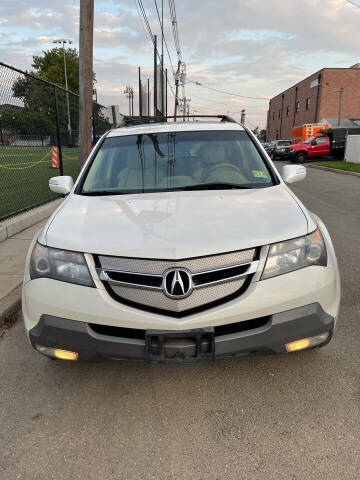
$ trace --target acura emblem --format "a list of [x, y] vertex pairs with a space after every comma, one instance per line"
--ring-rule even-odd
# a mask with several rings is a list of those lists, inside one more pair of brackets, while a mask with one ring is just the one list
[[169, 297], [175, 299], [180, 299], [185, 298], [190, 295], [193, 289], [193, 285], [191, 272], [184, 268], [173, 268], [166, 271], [163, 276], [163, 281], [162, 286], [164, 294]]

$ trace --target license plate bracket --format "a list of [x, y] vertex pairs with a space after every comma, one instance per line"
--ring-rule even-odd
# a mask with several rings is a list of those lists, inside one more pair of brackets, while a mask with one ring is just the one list
[[206, 363], [215, 361], [215, 349], [214, 328], [209, 328], [197, 329], [186, 331], [169, 331], [147, 330], [145, 335], [146, 345], [146, 359], [149, 364], [179, 364]]

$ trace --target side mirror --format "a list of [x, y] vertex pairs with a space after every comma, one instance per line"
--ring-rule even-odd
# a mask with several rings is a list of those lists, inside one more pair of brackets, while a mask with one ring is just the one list
[[56, 176], [58, 177], [53, 177], [49, 179], [49, 186], [50, 190], [56, 193], [67, 195], [72, 189], [74, 184], [71, 176]]
[[311, 143], [311, 145], [316, 145], [317, 144], [316, 140], [312, 140]]
[[282, 177], [284, 181], [285, 182], [289, 184], [297, 182], [305, 179], [306, 175], [306, 169], [304, 166], [298, 165], [285, 165], [282, 169]]

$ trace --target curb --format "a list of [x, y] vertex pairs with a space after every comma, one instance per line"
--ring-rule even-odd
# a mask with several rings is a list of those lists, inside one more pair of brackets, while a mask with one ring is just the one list
[[360, 177], [360, 173], [356, 172], [349, 171], [332, 168], [318, 165], [312, 165], [308, 164], [304, 166], [308, 167], [306, 168], [311, 168], [329, 171], [335, 173], [336, 173], [355, 176]]
[[9, 326], [13, 324], [15, 318], [19, 311], [21, 307], [22, 280], [21, 278], [21, 284], [18, 286], [7, 295], [0, 300], [0, 328], [5, 325]]
[[0, 242], [4, 241], [22, 231], [34, 225], [47, 218], [52, 214], [55, 209], [63, 200], [62, 197], [61, 199], [57, 199], [38, 207], [6, 220], [0, 222]]

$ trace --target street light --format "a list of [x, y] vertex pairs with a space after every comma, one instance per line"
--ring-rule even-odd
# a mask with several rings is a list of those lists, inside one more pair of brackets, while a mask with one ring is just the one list
[[67, 75], [66, 60], [65, 49], [64, 45], [69, 43], [69, 45], [73, 43], [70, 39], [57, 39], [53, 40], [53, 43], [58, 44], [62, 44], [64, 63], [64, 68], [65, 84], [67, 99], [67, 106], [68, 126], [68, 131], [71, 138], [71, 127], [70, 114], [69, 101], [68, 88]]

